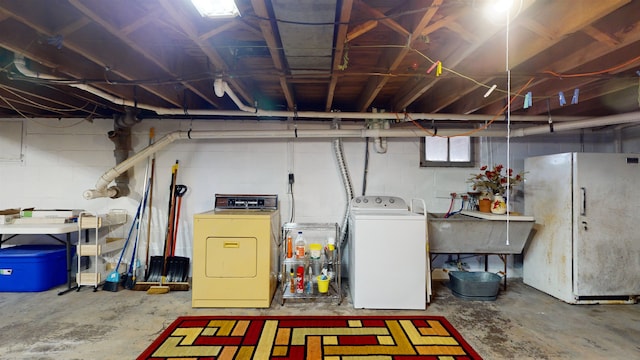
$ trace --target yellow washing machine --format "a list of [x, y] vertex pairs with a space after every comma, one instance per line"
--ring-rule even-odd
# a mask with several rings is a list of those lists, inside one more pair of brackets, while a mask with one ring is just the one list
[[262, 206], [242, 206], [237, 196], [233, 197], [232, 205], [218, 207], [218, 196], [216, 196], [216, 210], [194, 215], [192, 291], [192, 307], [246, 307], [269, 308], [277, 285], [280, 216], [277, 208], [266, 208]]

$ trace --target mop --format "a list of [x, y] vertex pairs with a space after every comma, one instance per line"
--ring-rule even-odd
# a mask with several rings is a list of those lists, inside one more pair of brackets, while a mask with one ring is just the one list
[[127, 249], [136, 221], [141, 210], [142, 205], [142, 201], [141, 201], [136, 212], [136, 214], [131, 226], [126, 240], [122, 250], [120, 254], [119, 259], [115, 268], [106, 278], [102, 288], [104, 290], [116, 292], [118, 291], [120, 280], [120, 274], [119, 269], [123, 256]]

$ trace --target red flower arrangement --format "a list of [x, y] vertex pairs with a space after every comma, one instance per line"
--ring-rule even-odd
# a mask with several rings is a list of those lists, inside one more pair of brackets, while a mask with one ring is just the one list
[[473, 189], [486, 192], [492, 195], [504, 195], [507, 189], [517, 185], [524, 180], [524, 172], [519, 173], [514, 176], [513, 173], [513, 169], [509, 168], [506, 172], [506, 174], [502, 174], [503, 170], [505, 169], [503, 165], [499, 164], [494, 166], [493, 169], [489, 169], [487, 165], [480, 167], [480, 173], [473, 175], [468, 181], [473, 183]]

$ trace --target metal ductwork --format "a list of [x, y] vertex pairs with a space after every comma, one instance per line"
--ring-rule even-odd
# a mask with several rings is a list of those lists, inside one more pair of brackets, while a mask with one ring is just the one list
[[[109, 131], [108, 138], [115, 144], [114, 155], [116, 164], [120, 164], [126, 160], [131, 150], [131, 132], [130, 128], [121, 128]], [[116, 185], [110, 188], [109, 189], [110, 196], [108, 197], [115, 198], [126, 196], [130, 193], [129, 186], [129, 171], [125, 171], [114, 178]]]
[[[136, 109], [127, 107], [124, 114], [120, 114], [114, 117], [114, 130], [108, 132], [108, 138], [115, 144], [114, 155], [116, 164], [120, 164], [127, 160], [132, 149], [131, 128], [142, 120], [136, 116]], [[116, 185], [108, 189], [109, 197], [114, 198], [128, 196], [130, 192], [129, 186], [130, 172], [131, 171], [127, 170], [118, 175], [114, 180]]]

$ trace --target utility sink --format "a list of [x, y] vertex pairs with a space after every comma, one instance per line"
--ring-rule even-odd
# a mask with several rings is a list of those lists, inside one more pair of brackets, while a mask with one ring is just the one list
[[521, 254], [531, 232], [534, 222], [533, 216], [509, 216], [509, 244], [507, 244], [507, 228], [506, 215], [497, 215], [472, 211], [463, 211], [447, 218], [444, 213], [428, 213], [427, 219], [428, 227], [429, 252], [433, 254]]

